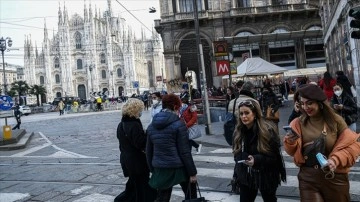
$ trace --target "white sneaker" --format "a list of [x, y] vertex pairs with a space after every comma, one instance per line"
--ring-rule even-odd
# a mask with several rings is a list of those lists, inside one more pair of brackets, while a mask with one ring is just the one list
[[199, 147], [195, 150], [197, 151], [196, 154], [200, 154], [201, 153], [202, 145], [203, 144], [199, 144]]

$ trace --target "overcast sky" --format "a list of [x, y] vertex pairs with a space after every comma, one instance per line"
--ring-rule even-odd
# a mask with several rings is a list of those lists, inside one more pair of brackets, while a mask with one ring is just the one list
[[[12, 49], [17, 49], [9, 52], [5, 52], [5, 62], [11, 64], [24, 65], [23, 56], [25, 35], [30, 35], [34, 45], [36, 40], [39, 51], [40, 51], [44, 35], [44, 20], [46, 20], [49, 38], [52, 38], [54, 29], [57, 33], [57, 28], [59, 3], [60, 3], [62, 12], [65, 4], [68, 11], [69, 19], [73, 14], [77, 13], [83, 17], [84, 5], [84, 0], [28, 0], [0, 0], [0, 37], [11, 37], [13, 41]], [[154, 19], [160, 19], [159, 6], [159, 0], [111, 0], [114, 15], [115, 14], [121, 14], [122, 17], [126, 19], [127, 24], [132, 26], [135, 31], [139, 34], [136, 36], [140, 37], [140, 31], [143, 25], [127, 12], [118, 2], [119, 2], [140, 20], [145, 26], [151, 30], [154, 24]], [[107, 9], [107, 0], [85, 0], [88, 10], [90, 1], [91, 3], [94, 15], [95, 6], [103, 12]], [[148, 13], [150, 7], [155, 7], [157, 11], [156, 13]], [[148, 37], [151, 33], [145, 27]]]

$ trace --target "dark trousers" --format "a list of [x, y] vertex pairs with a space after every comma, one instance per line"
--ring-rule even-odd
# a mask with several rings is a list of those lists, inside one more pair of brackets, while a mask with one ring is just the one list
[[134, 175], [130, 174], [129, 178], [126, 184], [125, 190], [119, 195], [114, 199], [114, 202], [153, 202], [157, 196], [157, 192], [149, 186], [148, 181], [149, 183], [149, 173], [146, 173], [142, 174]]
[[[188, 182], [190, 181], [186, 181], [181, 183], [180, 184], [180, 185], [185, 195], [185, 199], [190, 199], [190, 195], [191, 197], [191, 199], [197, 198], [197, 196], [196, 183], [190, 183]], [[169, 202], [171, 197], [172, 189], [172, 187], [170, 187], [170, 188], [162, 190], [158, 190], [158, 195], [156, 201], [157, 202]], [[189, 188], [189, 184], [190, 184], [190, 190]]]
[[59, 110], [60, 115], [63, 115], [64, 113], [64, 108], [63, 110]]
[[16, 129], [20, 129], [21, 121], [17, 120], [17, 125], [12, 128], [12, 130]]
[[349, 181], [348, 174], [342, 174], [336, 173], [333, 179], [326, 179], [325, 176], [326, 173], [320, 168], [316, 169], [312, 167], [306, 167], [302, 166], [298, 175], [299, 184], [300, 196], [302, 202], [331, 202], [335, 201], [348, 202], [350, 201], [349, 188]]
[[[256, 198], [258, 191], [257, 189], [251, 189], [247, 186], [243, 185], [240, 185], [240, 202], [254, 202]], [[264, 202], [275, 202], [277, 201], [276, 192], [276, 188], [274, 191], [270, 191], [260, 190], [262, 197]]]
[[190, 151], [192, 147], [196, 148], [200, 147], [198, 146], [200, 145], [193, 140], [189, 140], [190, 146]]

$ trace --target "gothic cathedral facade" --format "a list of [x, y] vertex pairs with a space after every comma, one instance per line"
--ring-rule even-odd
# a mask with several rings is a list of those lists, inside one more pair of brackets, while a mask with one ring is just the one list
[[[118, 16], [116, 18], [112, 11], [111, 0], [107, 0], [107, 10], [103, 13], [95, 7], [94, 12], [89, 3], [89, 9], [84, 3], [84, 17], [74, 14], [70, 19], [65, 5], [62, 11], [59, 5], [58, 18], [58, 31], [53, 33], [53, 37], [50, 40], [45, 21], [44, 28], [44, 38], [40, 52], [35, 44], [35, 48], [30, 37], [25, 38], [24, 51], [24, 69], [25, 79], [29, 85], [42, 85], [46, 88], [47, 94], [43, 102], [51, 102], [54, 98], [59, 97], [73, 96], [88, 100], [94, 92], [103, 92], [107, 93], [109, 97], [116, 97], [124, 95], [130, 95], [134, 93], [139, 93], [139, 89], [147, 89], [156, 88], [155, 77], [160, 74], [163, 67], [162, 43], [156, 33], [152, 33], [152, 37], [147, 40], [143, 29], [140, 39], [136, 39], [135, 34], [131, 27], [125, 24], [125, 19]], [[135, 88], [134, 81], [138, 81], [139, 88]]]

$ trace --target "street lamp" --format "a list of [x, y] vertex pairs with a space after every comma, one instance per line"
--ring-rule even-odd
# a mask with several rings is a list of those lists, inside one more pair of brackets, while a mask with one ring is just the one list
[[6, 37], [5, 39], [2, 37], [1, 36], [0, 43], [0, 50], [2, 53], [3, 72], [4, 82], [4, 95], [8, 94], [7, 93], [6, 75], [5, 71], [5, 67], [4, 54], [5, 50], [9, 51], [11, 50], [7, 49], [6, 43], [7, 41], [8, 47], [11, 47], [12, 45], [12, 41], [10, 37]]
[[93, 92], [93, 86], [92, 75], [93, 65], [91, 65], [93, 64], [89, 65], [90, 76], [91, 82], [91, 92]]

